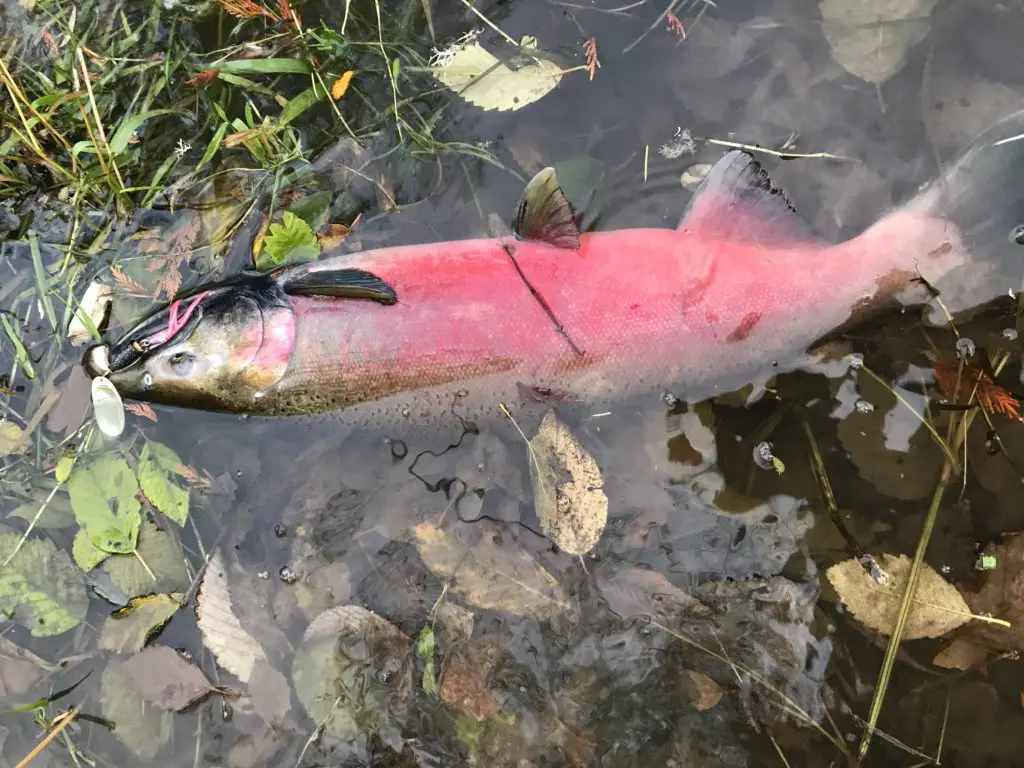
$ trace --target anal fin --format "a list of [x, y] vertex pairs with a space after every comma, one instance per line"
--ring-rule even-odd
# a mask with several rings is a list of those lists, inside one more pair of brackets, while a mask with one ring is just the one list
[[515, 234], [521, 239], [538, 241], [566, 249], [578, 249], [580, 245], [580, 231], [577, 223], [575, 210], [559, 185], [554, 168], [547, 167], [536, 174], [526, 186], [517, 207], [514, 223]]

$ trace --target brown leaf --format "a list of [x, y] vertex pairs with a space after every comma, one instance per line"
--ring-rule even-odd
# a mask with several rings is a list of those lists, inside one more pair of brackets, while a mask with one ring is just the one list
[[347, 238], [351, 231], [348, 225], [331, 223], [327, 225], [327, 231], [317, 237], [323, 251], [327, 251], [337, 247]]
[[141, 295], [146, 295], [146, 291], [141, 285], [125, 274], [117, 267], [111, 265], [111, 273], [117, 285], [127, 292], [133, 293]]
[[933, 664], [942, 668], [955, 669], [963, 671], [979, 665], [985, 661], [987, 654], [984, 648], [977, 645], [968, 640], [959, 638], [954, 640], [950, 644], [937, 654], [933, 660]]
[[198, 595], [197, 623], [206, 645], [213, 654], [219, 665], [233, 674], [243, 682], [248, 682], [257, 661], [266, 659], [262, 646], [243, 628], [233, 611], [226, 571], [222, 557], [218, 550], [211, 558]]
[[463, 642], [453, 648], [447, 662], [440, 690], [440, 698], [447, 705], [455, 708], [479, 722], [483, 722], [499, 712], [501, 707], [488, 685], [488, 677], [502, 655], [501, 646], [495, 641], [490, 639]]
[[1024, 651], [1024, 534], [1004, 535], [1002, 543], [992, 543], [983, 550], [983, 555], [995, 558], [994, 568], [978, 575], [981, 585], [964, 585], [964, 596], [972, 612], [1008, 621], [1010, 628], [985, 622], [976, 622], [959, 633], [958, 637], [971, 642], [995, 653], [1010, 651]]
[[567, 427], [557, 420], [553, 410], [549, 410], [544, 417], [536, 435], [529, 443], [529, 464], [536, 508], [543, 532], [563, 551], [572, 555], [584, 555], [595, 547], [606, 525], [608, 512], [608, 499], [603, 490], [603, 479], [597, 463]]
[[695, 708], [699, 711], [705, 711], [715, 706], [720, 700], [723, 694], [722, 690], [716, 682], [707, 676], [688, 669], [687, 674], [691, 682], [691, 695]]
[[194, 77], [187, 81], [187, 85], [195, 87], [196, 86], [205, 86], [216, 80], [220, 72], [218, 69], [208, 69], [200, 72]]
[[151, 407], [144, 403], [125, 403], [124, 406], [125, 410], [138, 416], [147, 418], [155, 423], [157, 420], [157, 416]]
[[285, 676], [265, 660], [261, 659], [257, 661], [249, 681], [249, 692], [254, 708], [267, 724], [273, 728], [281, 728], [291, 707], [291, 688]]
[[453, 537], [432, 524], [424, 523], [415, 527], [415, 544], [421, 557], [429, 568], [441, 577], [452, 580], [452, 590], [467, 602], [478, 607], [502, 610], [521, 615], [535, 614], [547, 616], [564, 611], [569, 607], [561, 588], [553, 576], [524, 551], [502, 547], [493, 538], [486, 535], [471, 546], [464, 546]]
[[[878, 584], [854, 558], [832, 565], [827, 571], [827, 577], [851, 614], [868, 627], [886, 636], [892, 634], [899, 612], [904, 590], [911, 570], [911, 560], [905, 555], [895, 556], [884, 553], [880, 559], [881, 568], [888, 578], [885, 584]], [[922, 564], [916, 589], [903, 631], [903, 639], [908, 640], [941, 636], [971, 620], [972, 612], [957, 589], [926, 564]]]
[[126, 661], [122, 668], [131, 678], [138, 693], [142, 698], [160, 708], [171, 711], [182, 710], [215, 689], [202, 672], [174, 650], [166, 646], [154, 646], [144, 650]]

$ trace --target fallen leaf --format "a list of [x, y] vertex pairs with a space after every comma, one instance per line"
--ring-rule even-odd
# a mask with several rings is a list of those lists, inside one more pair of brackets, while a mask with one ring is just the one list
[[99, 640], [100, 647], [118, 653], [141, 651], [149, 639], [165, 625], [180, 607], [184, 595], [180, 593], [172, 593], [132, 598], [129, 605], [108, 616], [104, 623]]
[[584, 555], [595, 547], [607, 523], [608, 499], [603, 490], [603, 479], [596, 462], [564, 424], [558, 421], [553, 410], [548, 410], [541, 422], [537, 434], [529, 443], [530, 450], [529, 463], [536, 508], [543, 532], [563, 551], [572, 555]]
[[325, 232], [317, 237], [323, 252], [332, 250], [345, 241], [351, 231], [350, 227], [344, 224], [329, 223]]
[[412, 685], [412, 640], [383, 618], [359, 606], [345, 605], [325, 610], [311, 622], [294, 657], [292, 676], [297, 695], [310, 717], [336, 738], [351, 739], [368, 731], [385, 731], [391, 727], [389, 712], [409, 695]]
[[435, 615], [438, 631], [437, 631], [442, 647], [450, 647], [461, 641], [467, 640], [472, 636], [475, 620], [472, 612], [452, 602], [445, 601], [438, 608]]
[[331, 90], [331, 96], [336, 101], [341, 99], [347, 90], [354, 74], [354, 72], [350, 70], [345, 72], [337, 79], [332, 83]]
[[[159, 529], [154, 523], [146, 522], [141, 528], [138, 539], [136, 553], [125, 555], [118, 554], [107, 557], [102, 566], [117, 587], [130, 597], [157, 592], [185, 591], [190, 583], [183, 552], [177, 539], [167, 531]], [[144, 562], [156, 577], [156, 581], [141, 563]]]
[[99, 565], [108, 557], [109, 553], [105, 552], [94, 545], [88, 533], [84, 528], [79, 528], [74, 538], [72, 548], [72, 555], [77, 566], [87, 573]]
[[267, 660], [260, 645], [243, 627], [233, 612], [230, 592], [222, 556], [218, 550], [211, 558], [198, 593], [197, 623], [207, 648], [212, 652], [219, 665], [233, 674], [244, 683], [249, 682], [254, 667], [259, 660]]
[[566, 610], [568, 605], [556, 579], [527, 553], [517, 549], [504, 549], [486, 536], [472, 546], [462, 546], [450, 535], [428, 523], [422, 523], [415, 528], [415, 543], [420, 555], [428, 567], [439, 576], [452, 581], [451, 589], [470, 604], [483, 608], [502, 610], [521, 615], [549, 616]]
[[187, 661], [172, 648], [165, 646], [154, 646], [145, 649], [123, 662], [121, 669], [130, 677], [136, 691], [143, 700], [164, 710], [176, 711], [183, 710], [215, 689], [200, 669]]
[[169, 741], [173, 725], [173, 713], [148, 705], [135, 688], [133, 677], [124, 667], [130, 660], [113, 659], [108, 663], [102, 674], [100, 696], [103, 716], [115, 724], [114, 733], [138, 758], [151, 761], [162, 746]]
[[444, 53], [443, 62], [429, 68], [434, 77], [468, 102], [486, 111], [515, 111], [538, 100], [555, 88], [561, 80], [563, 70], [552, 62], [524, 54], [516, 59], [513, 70], [475, 42], [450, 49]]
[[632, 566], [609, 563], [602, 566], [595, 576], [597, 588], [612, 612], [624, 620], [640, 615], [647, 615], [663, 623], [673, 626], [686, 619], [711, 617], [712, 610], [695, 597], [669, 582], [666, 577], [657, 571]]
[[67, 329], [68, 338], [74, 346], [79, 346], [92, 339], [92, 334], [83, 317], [88, 320], [88, 324], [97, 329], [102, 325], [107, 316], [113, 300], [113, 291], [110, 285], [95, 279], [87, 288], [80, 301], [80, 305], [76, 309]]
[[1024, 534], [1005, 535], [1002, 541], [990, 543], [981, 551], [980, 556], [994, 558], [996, 567], [975, 575], [974, 579], [981, 583], [962, 584], [963, 593], [972, 613], [991, 616], [1010, 622], [1009, 628], [985, 622], [974, 622], [959, 633], [958, 637], [981, 647], [994, 654], [1010, 651], [1024, 652]]
[[688, 670], [687, 674], [692, 684], [692, 698], [695, 708], [699, 711], [705, 711], [715, 706], [722, 699], [723, 692], [720, 686], [712, 679], [696, 671]]
[[28, 522], [35, 520], [35, 527], [46, 530], [67, 528], [76, 525], [75, 517], [67, 497], [59, 494], [51, 499], [46, 504], [40, 515], [47, 493], [42, 498], [24, 503], [9, 512], [7, 517], [15, 517], [23, 519]]
[[882, 84], [902, 69], [906, 62], [909, 51], [926, 37], [930, 28], [931, 14], [937, 0], [863, 0], [854, 4], [843, 0], [820, 0], [820, 7], [824, 34], [832, 50], [833, 57], [844, 69], [869, 83]]
[[71, 503], [80, 526], [87, 532], [93, 545], [105, 552], [116, 553], [130, 553], [135, 549], [141, 519], [140, 512], [141, 506], [136, 497], [139, 487], [134, 473], [125, 460], [116, 454], [109, 452], [90, 462], [78, 460], [68, 482]]
[[8, 456], [20, 449], [22, 446], [23, 430], [13, 423], [8, 421], [0, 422], [0, 457]]
[[35, 663], [21, 659], [2, 655], [0, 659], [0, 701], [11, 702], [26, 693], [43, 673], [43, 669]]
[[266, 724], [274, 728], [282, 727], [291, 708], [291, 687], [284, 675], [263, 658], [256, 661], [248, 684], [250, 696], [255, 710]]
[[91, 381], [81, 365], [74, 365], [62, 386], [60, 398], [47, 417], [46, 426], [49, 431], [66, 437], [70, 435], [82, 425], [88, 413], [91, 402]]
[[22, 536], [14, 533], [0, 533], [0, 614], [29, 629], [34, 637], [45, 637], [58, 635], [78, 625], [85, 617], [88, 607], [88, 597], [83, 576], [66, 552], [59, 550], [53, 542], [45, 539], [27, 539], [12, 557]]
[[[827, 576], [842, 601], [853, 616], [868, 627], [887, 637], [892, 633], [899, 613], [902, 596], [912, 563], [911, 559], [904, 555], [897, 557], [884, 553], [880, 565], [889, 578], [884, 585], [877, 583], [854, 558], [836, 564], [828, 569]], [[939, 637], [969, 621], [971, 617], [971, 610], [958, 590], [926, 564], [922, 564], [916, 591], [907, 617], [902, 636], [904, 640]]]
[[156, 508], [179, 526], [183, 526], [188, 516], [189, 504], [189, 491], [172, 480], [181, 474], [178, 468], [182, 465], [181, 459], [171, 448], [159, 442], [148, 441], [143, 449], [139, 462], [139, 483], [144, 494]]
[[933, 664], [939, 667], [964, 671], [981, 664], [985, 661], [987, 654], [985, 649], [967, 640], [959, 638], [954, 640], [934, 657]]
[[439, 695], [443, 702], [479, 722], [487, 720], [499, 712], [501, 707], [488, 684], [488, 677], [502, 656], [501, 646], [491, 638], [461, 643], [452, 649], [446, 662]]

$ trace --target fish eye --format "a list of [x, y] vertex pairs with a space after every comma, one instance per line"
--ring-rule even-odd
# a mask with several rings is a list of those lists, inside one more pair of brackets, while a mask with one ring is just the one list
[[184, 352], [177, 352], [170, 357], [169, 364], [175, 373], [182, 376], [186, 376], [190, 374], [194, 366], [195, 358], [191, 355]]
[[1024, 245], [1024, 224], [1019, 224], [1015, 226], [1011, 232], [1011, 240], [1020, 245]]
[[145, 389], [149, 389], [152, 385], [152, 375], [147, 371], [142, 378], [142, 384]]

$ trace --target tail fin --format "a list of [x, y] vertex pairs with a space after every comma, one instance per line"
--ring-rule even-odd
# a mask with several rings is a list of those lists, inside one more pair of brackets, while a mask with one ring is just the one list
[[[956, 276], [956, 296], [952, 298], [958, 309], [981, 304], [1006, 293], [1008, 288], [1019, 291], [1024, 260], [1024, 109], [1002, 119], [976, 138], [945, 171], [905, 206], [904, 210], [940, 219], [955, 226], [966, 254], [967, 263], [963, 274]], [[961, 282], [966, 275], [972, 285], [964, 286]], [[944, 282], [949, 284], [955, 276], [951, 274]]]

